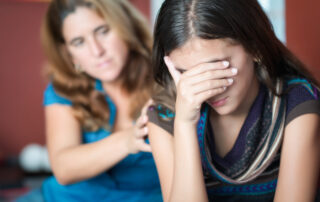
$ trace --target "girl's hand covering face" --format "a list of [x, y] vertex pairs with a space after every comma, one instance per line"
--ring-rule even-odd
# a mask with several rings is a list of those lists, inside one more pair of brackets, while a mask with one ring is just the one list
[[177, 96], [175, 109], [176, 113], [176, 120], [192, 123], [196, 124], [198, 120], [200, 115], [199, 111], [202, 103], [211, 98], [222, 93], [226, 90], [228, 86], [232, 85], [233, 81], [232, 77], [237, 74], [237, 69], [233, 68], [229, 68], [229, 62], [227, 61], [212, 62], [199, 64], [186, 71], [181, 73], [175, 68], [173, 63], [167, 55], [164, 60], [173, 79], [176, 85], [177, 89]]

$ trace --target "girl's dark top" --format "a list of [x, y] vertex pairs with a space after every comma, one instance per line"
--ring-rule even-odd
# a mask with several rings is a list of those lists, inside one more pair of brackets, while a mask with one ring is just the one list
[[[203, 163], [204, 177], [207, 189], [208, 196], [210, 201], [244, 201], [248, 202], [253, 201], [273, 201], [277, 180], [280, 163], [281, 148], [276, 154], [269, 166], [257, 177], [249, 182], [242, 184], [234, 184], [226, 182], [221, 179], [219, 175], [210, 172], [210, 164], [226, 176], [235, 179], [248, 169], [263, 144], [264, 139], [271, 122], [272, 104], [270, 97], [271, 94], [265, 86], [261, 84], [259, 92], [241, 129], [237, 139], [231, 150], [224, 157], [220, 157], [215, 151], [215, 145], [213, 135], [213, 130], [207, 118], [205, 125], [204, 139], [205, 145], [199, 138], [200, 149], [202, 154], [202, 161], [208, 160], [209, 164]], [[284, 107], [285, 115], [284, 126], [288, 125], [294, 119], [302, 115], [310, 113], [320, 114], [319, 90], [313, 85], [303, 78], [292, 78], [284, 80], [283, 92], [285, 92], [282, 98], [285, 108]], [[149, 109], [148, 114], [150, 121], [167, 131], [168, 133], [173, 134], [174, 113], [167, 108], [160, 104], [157, 104]], [[316, 201], [320, 201], [319, 194], [319, 190]], [[198, 131], [198, 137], [200, 132]]]

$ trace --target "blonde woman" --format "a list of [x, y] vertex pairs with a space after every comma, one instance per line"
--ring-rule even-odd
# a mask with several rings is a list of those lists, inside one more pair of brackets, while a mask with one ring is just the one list
[[42, 32], [44, 48], [49, 61], [49, 77], [51, 81], [45, 92], [44, 97], [47, 143], [50, 160], [54, 176], [46, 180], [42, 187], [42, 195], [46, 201], [161, 201], [160, 186], [150, 147], [146, 140], [148, 132], [146, 125], [148, 118], [143, 107], [149, 99], [152, 82], [149, 78], [151, 45], [151, 39], [147, 24], [143, 17], [126, 0], [53, 0], [50, 4], [45, 19]]

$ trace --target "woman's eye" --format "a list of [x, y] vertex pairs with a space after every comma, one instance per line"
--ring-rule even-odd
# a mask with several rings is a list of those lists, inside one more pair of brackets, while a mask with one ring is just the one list
[[82, 44], [83, 46], [84, 40], [80, 39], [78, 39], [73, 41], [72, 40], [71, 45], [75, 47], [80, 47]]
[[109, 28], [105, 26], [106, 27], [101, 27], [98, 31], [99, 34], [103, 34], [103, 35], [108, 33], [109, 32]]

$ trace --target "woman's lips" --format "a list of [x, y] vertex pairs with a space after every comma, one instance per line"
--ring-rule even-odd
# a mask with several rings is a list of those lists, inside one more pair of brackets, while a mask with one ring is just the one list
[[103, 62], [98, 64], [99, 69], [100, 68], [109, 66], [111, 62], [110, 58], [109, 60], [107, 60]]

